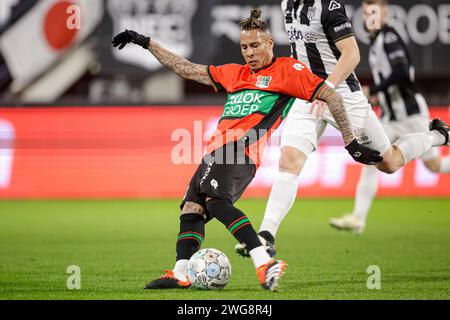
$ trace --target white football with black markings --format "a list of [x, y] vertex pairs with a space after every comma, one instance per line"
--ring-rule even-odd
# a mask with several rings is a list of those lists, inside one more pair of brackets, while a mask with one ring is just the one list
[[231, 275], [231, 265], [226, 255], [219, 250], [212, 248], [198, 250], [190, 259], [188, 265], [188, 278], [194, 288], [209, 290], [217, 290], [221, 289], [229, 282]]

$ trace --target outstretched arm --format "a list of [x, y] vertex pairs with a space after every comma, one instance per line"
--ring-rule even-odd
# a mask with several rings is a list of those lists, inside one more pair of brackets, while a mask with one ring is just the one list
[[148, 49], [155, 57], [159, 62], [173, 71], [180, 76], [186, 79], [193, 80], [206, 85], [212, 85], [207, 70], [208, 66], [204, 65], [198, 64], [193, 63], [182, 57], [175, 54], [164, 48], [154, 41], [149, 41]]
[[206, 85], [213, 85], [208, 74], [208, 66], [193, 63], [169, 51], [150, 39], [150, 38], [131, 30], [125, 30], [114, 37], [112, 41], [114, 47], [118, 47], [119, 50], [123, 49], [128, 43], [133, 43], [139, 45], [145, 49], [148, 49], [160, 63], [167, 67], [182, 77], [189, 80], [193, 80]]

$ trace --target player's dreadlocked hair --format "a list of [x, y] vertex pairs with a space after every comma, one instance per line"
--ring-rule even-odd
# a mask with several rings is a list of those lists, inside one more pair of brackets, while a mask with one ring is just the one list
[[238, 24], [241, 28], [241, 30], [258, 30], [265, 31], [268, 29], [267, 25], [264, 21], [259, 19], [262, 15], [262, 11], [259, 9], [252, 9], [251, 12], [250, 17], [247, 18], [243, 20]]

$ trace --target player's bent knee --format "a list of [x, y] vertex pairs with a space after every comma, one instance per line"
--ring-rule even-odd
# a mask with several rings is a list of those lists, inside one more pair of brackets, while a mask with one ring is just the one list
[[197, 203], [189, 201], [187, 201], [184, 205], [181, 212], [181, 215], [186, 214], [197, 214], [203, 216], [205, 215], [205, 210], [203, 206]]
[[218, 218], [217, 213], [223, 211], [224, 209], [228, 211], [228, 210], [232, 210], [233, 206], [233, 204], [228, 200], [216, 198], [208, 198], [206, 204], [206, 210], [210, 213], [212, 217]]
[[376, 164], [377, 169], [383, 172], [388, 174], [392, 174], [399, 170], [403, 165], [404, 163], [403, 157], [401, 153], [397, 147], [395, 146], [391, 146], [388, 150], [388, 151], [383, 154], [382, 155], [383, 161]]
[[301, 171], [307, 158], [305, 154], [299, 150], [293, 147], [288, 146], [284, 146], [281, 150], [281, 154], [279, 162], [279, 170], [282, 172], [287, 172], [298, 175]]

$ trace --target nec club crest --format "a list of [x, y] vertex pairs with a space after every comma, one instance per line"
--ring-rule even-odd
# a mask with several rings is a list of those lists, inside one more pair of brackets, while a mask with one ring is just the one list
[[270, 83], [272, 79], [272, 77], [270, 76], [265, 76], [259, 75], [256, 82], [255, 86], [261, 88], [268, 88]]

